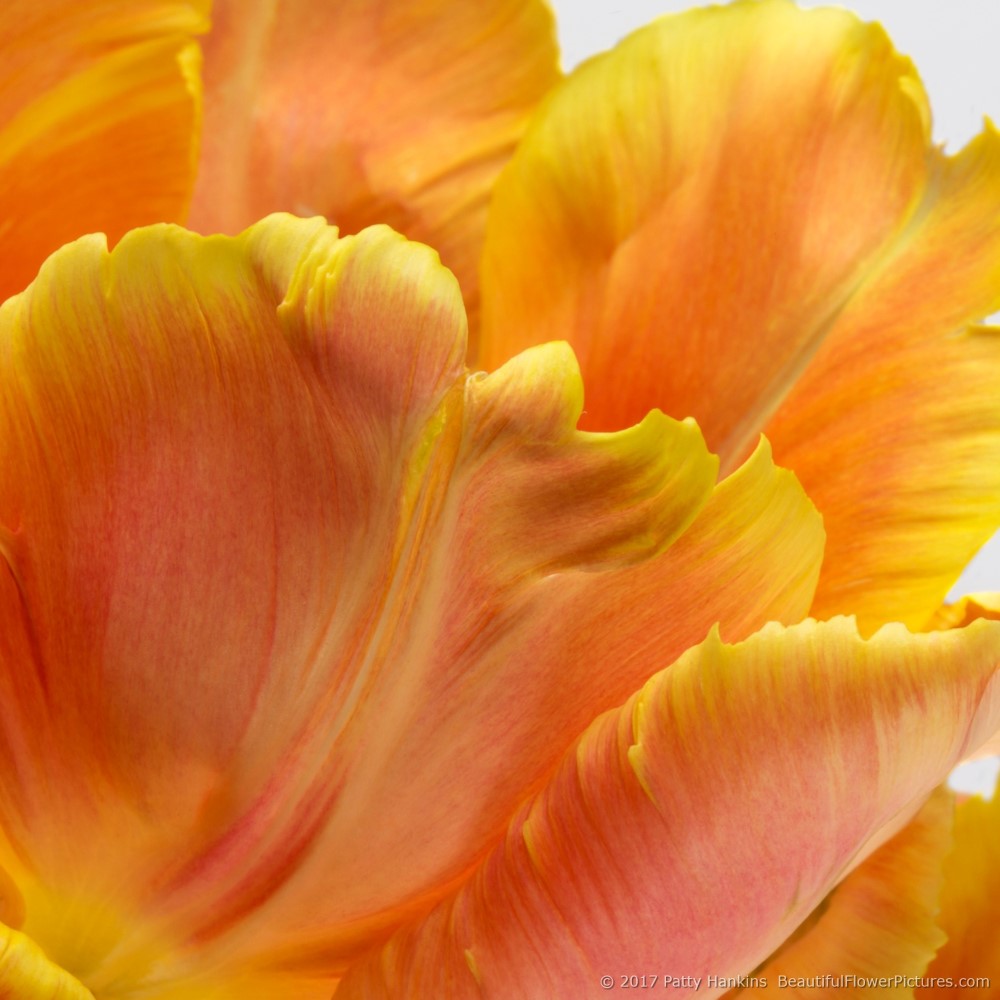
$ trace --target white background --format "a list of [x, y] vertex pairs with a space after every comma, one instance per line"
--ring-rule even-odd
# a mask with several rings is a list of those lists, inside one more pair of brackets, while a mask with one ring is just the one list
[[[934, 117], [934, 139], [953, 152], [981, 130], [984, 115], [1000, 125], [1000, 0], [853, 0], [839, 4], [858, 13], [863, 19], [881, 21], [899, 51], [913, 58], [929, 94]], [[627, 34], [660, 14], [680, 11], [696, 5], [678, 0], [550, 0], [558, 21], [564, 68], [570, 68], [586, 57], [610, 47]], [[1000, 534], [981, 551], [954, 588], [950, 598], [975, 591], [1000, 590]], [[966, 765], [953, 775], [952, 784], [962, 790], [992, 793], [1000, 767], [1000, 758]], [[823, 6], [822, 0], [800, 0], [800, 7]]]

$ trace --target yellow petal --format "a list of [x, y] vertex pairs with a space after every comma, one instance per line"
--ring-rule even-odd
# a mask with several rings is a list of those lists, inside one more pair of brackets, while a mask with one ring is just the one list
[[952, 845], [953, 796], [943, 789], [936, 792], [903, 830], [872, 854], [833, 891], [775, 954], [753, 972], [747, 987], [737, 992], [746, 1000], [777, 996], [820, 997], [841, 989], [850, 996], [912, 998], [915, 986], [945, 938], [936, 921], [942, 878], [941, 866]]
[[130, 228], [152, 222], [179, 220], [185, 213], [193, 186], [200, 98], [199, 53], [191, 38], [207, 28], [208, 0], [144, 0], [126, 5], [107, 0], [7, 0], [0, 11], [0, 295], [0, 301], [25, 286], [48, 255], [64, 243], [87, 232], [102, 231], [115, 241]]
[[77, 980], [49, 960], [34, 942], [19, 932], [0, 925], [0, 996], [21, 1000], [94, 1000], [92, 994]]
[[506, 837], [452, 895], [350, 969], [337, 993], [338, 1000], [420, 997], [465, 998], [575, 998], [601, 995], [600, 977], [647, 973], [691, 978], [670, 985], [671, 996], [694, 997], [700, 986], [721, 993], [707, 978], [746, 976], [783, 943], [839, 882], [908, 823], [955, 763], [1000, 729], [1000, 622], [979, 622], [966, 629], [917, 636], [896, 625], [864, 641], [848, 619], [829, 622], [766, 628], [744, 643], [728, 647], [713, 636], [652, 679], [621, 708], [599, 717], [564, 758], [543, 791], [517, 810]]
[[[749, 636], [768, 620], [791, 624], [805, 618], [813, 597], [823, 557], [825, 537], [820, 516], [791, 473], [774, 465], [769, 445], [763, 438], [752, 456], [716, 488], [700, 516], [664, 557], [651, 563], [645, 574], [652, 608], [664, 608], [663, 592], [671, 593], [673, 610], [684, 606], [685, 645], [660, 646], [659, 655], [672, 657], [700, 640], [714, 623], [720, 626], [722, 637], [730, 642]], [[646, 633], [652, 643], [663, 641], [653, 621], [646, 623]], [[636, 579], [629, 586], [638, 589], [642, 584]]]
[[206, 127], [191, 225], [203, 231], [236, 232], [268, 212], [287, 211], [302, 215], [322, 214], [347, 233], [381, 222], [434, 247], [458, 277], [472, 316], [478, 301], [478, 270], [488, 197], [495, 177], [508, 158], [535, 103], [559, 77], [551, 13], [543, 0], [489, 0], [461, 4], [448, 0], [341, 0], [337, 3], [291, 0], [276, 7], [272, 0], [217, 0], [213, 7], [213, 30], [206, 42]]
[[953, 604], [943, 606], [934, 614], [927, 626], [929, 630], [963, 627], [980, 618], [996, 620], [1000, 618], [1000, 593], [979, 593], [965, 596]]
[[[1000, 620], [1000, 593], [979, 593], [965, 596], [953, 604], [943, 606], [936, 611], [926, 626], [927, 631], [962, 628], [978, 620]], [[1000, 735], [985, 746], [976, 757], [986, 757], [1000, 754]]]
[[578, 70], [545, 102], [496, 188], [484, 254], [482, 363], [489, 367], [536, 340], [565, 335], [579, 356], [589, 394], [585, 426], [614, 429], [656, 405], [675, 417], [695, 416], [726, 470], [738, 462], [762, 431], [771, 439], [777, 462], [795, 472], [823, 515], [829, 541], [814, 614], [856, 613], [865, 632], [894, 619], [922, 628], [973, 553], [1000, 522], [1000, 337], [970, 324], [1000, 307], [1000, 140], [992, 127], [955, 158], [930, 147], [927, 101], [910, 62], [896, 54], [882, 31], [836, 9], [803, 11], [785, 0], [744, 1], [661, 19]]
[[[934, 984], [918, 991], [918, 997], [952, 997], [973, 995], [988, 1000], [1000, 996], [1000, 939], [996, 933], [1000, 923], [1000, 796], [995, 792], [991, 802], [975, 797], [959, 806], [955, 822], [954, 847], [944, 866], [945, 881], [941, 899], [940, 925], [947, 936], [947, 941], [927, 970], [927, 978], [953, 979], [953, 987]], [[974, 989], [958, 983], [967, 977], [984, 977], [990, 981], [985, 988], [981, 985]]]

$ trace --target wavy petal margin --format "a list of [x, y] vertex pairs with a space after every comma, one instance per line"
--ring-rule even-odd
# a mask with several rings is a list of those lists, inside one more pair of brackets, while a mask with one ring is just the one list
[[478, 0], [472, 4], [445, 0], [339, 0], [335, 3], [289, 0], [277, 7], [272, 0], [217, 0], [213, 5], [214, 30], [206, 41], [206, 127], [191, 225], [202, 231], [236, 232], [274, 210], [325, 216], [347, 234], [380, 222], [434, 247], [458, 277], [473, 321], [478, 307], [478, 272], [489, 194], [497, 174], [508, 159], [535, 104], [559, 78], [553, 17], [543, 0]]
[[94, 991], [157, 976], [201, 983], [207, 967], [227, 976], [335, 975], [355, 953], [440, 897], [479, 860], [596, 714], [615, 705], [717, 623], [737, 639], [774, 617], [796, 620], [809, 606], [823, 549], [820, 519], [791, 475], [774, 467], [766, 444], [722, 485], [696, 425], [652, 413], [632, 429], [609, 436], [575, 429], [583, 403], [578, 368], [565, 344], [532, 348], [489, 376], [464, 370], [465, 320], [458, 285], [430, 250], [379, 227], [342, 239], [321, 221], [271, 217], [237, 238], [197, 236], [169, 226], [131, 232], [110, 254], [96, 236], [59, 250], [29, 289], [0, 307], [0, 616], [0, 859], [20, 900], [6, 918]]
[[[996, 934], [1000, 922], [1000, 795], [995, 791], [991, 801], [976, 797], [968, 800], [958, 807], [955, 823], [954, 847], [944, 866], [944, 884], [939, 922], [948, 939], [927, 970], [927, 977], [952, 981], [952, 987], [936, 984], [916, 991], [919, 998], [942, 998], [974, 995], [981, 1000], [993, 1000], [1000, 995], [1000, 940]], [[959, 981], [968, 977], [989, 979], [990, 986], [973, 989], [959, 985]]]
[[1000, 139], [992, 125], [955, 157], [930, 147], [928, 102], [910, 61], [896, 54], [882, 29], [839, 9], [801, 11], [788, 0], [741, 1], [661, 19], [576, 71], [542, 106], [495, 190], [484, 254], [482, 363], [489, 368], [535, 340], [566, 336], [579, 357], [589, 397], [584, 426], [614, 430], [655, 406], [679, 418], [694, 415], [726, 471], [740, 461], [762, 432], [771, 440], [778, 463], [794, 471], [824, 517], [829, 544], [813, 610], [817, 618], [854, 613], [866, 633], [891, 620], [923, 628], [967, 563], [1000, 523], [1000, 335], [975, 323], [1000, 308]]
[[671, 996], [717, 996], [774, 952], [840, 881], [908, 823], [953, 765], [1000, 729], [1000, 623], [979, 622], [964, 630], [915, 636], [896, 625], [863, 640], [850, 619], [782, 628], [770, 625], [745, 643], [727, 647], [714, 635], [653, 679], [621, 708], [598, 719], [565, 758], [544, 791], [521, 807], [503, 840], [455, 894], [347, 973], [336, 1000], [432, 996], [445, 1000], [520, 996], [528, 1000], [600, 997], [623, 976], [665, 973], [675, 978]]

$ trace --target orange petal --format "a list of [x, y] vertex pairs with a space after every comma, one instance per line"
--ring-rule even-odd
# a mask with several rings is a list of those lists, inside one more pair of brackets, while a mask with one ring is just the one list
[[108, 0], [6, 0], [0, 12], [0, 240], [0, 301], [25, 287], [44, 259], [62, 244], [86, 232], [105, 231], [113, 241], [135, 226], [184, 216], [193, 186], [200, 95], [198, 50], [191, 37], [207, 29], [208, 0], [144, 0], [126, 5]]
[[972, 554], [1000, 522], [1000, 395], [1000, 341], [996, 332], [968, 326], [1000, 306], [1000, 139], [991, 127], [956, 158], [929, 147], [927, 101], [911, 64], [895, 53], [882, 30], [838, 9], [803, 11], [783, 0], [729, 4], [662, 19], [581, 68], [543, 105], [495, 191], [484, 254], [482, 364], [493, 366], [525, 345], [554, 336], [568, 337], [580, 359], [588, 392], [587, 427], [619, 428], [654, 405], [679, 418], [694, 414], [725, 469], [733, 467], [762, 430], [771, 439], [778, 462], [794, 470], [824, 516], [830, 542], [814, 610], [818, 617], [853, 612], [866, 632], [891, 619], [922, 627]]
[[900, 626], [888, 627], [865, 642], [848, 619], [789, 627], [770, 626], [739, 646], [725, 646], [714, 635], [650, 681], [620, 709], [599, 718], [564, 759], [544, 791], [519, 808], [504, 840], [452, 896], [348, 971], [336, 998], [428, 997], [569, 998], [600, 996], [600, 977], [650, 974], [692, 978], [672, 985], [671, 996], [695, 996], [697, 977], [710, 996], [724, 991], [706, 977], [737, 977], [749, 973], [793, 932], [839, 881], [908, 822], [955, 762], [1000, 728], [1000, 623], [980, 622], [960, 631], [913, 636]]
[[387, 223], [408, 236], [434, 246], [458, 277], [471, 312], [478, 300], [478, 270], [489, 190], [523, 130], [528, 112], [559, 76], [551, 13], [543, 0], [490, 0], [460, 4], [447, 0], [343, 0], [335, 4], [290, 0], [277, 11], [272, 0], [215, 0], [212, 33], [206, 43], [206, 100], [205, 135], [191, 224], [202, 231], [236, 232], [268, 212], [288, 211], [301, 215], [322, 214], [347, 233], [375, 223]]
[[913, 997], [913, 987], [946, 937], [936, 923], [942, 880], [941, 866], [952, 845], [953, 796], [943, 788], [934, 794], [906, 827], [861, 864], [818, 907], [778, 952], [752, 973], [753, 983], [738, 993], [746, 1000], [770, 996], [819, 997], [840, 989], [855, 997]]
[[[936, 983], [919, 990], [918, 997], [954, 997], [972, 995], [989, 1000], [1000, 996], [1000, 938], [997, 933], [1000, 922], [1000, 795], [995, 792], [991, 801], [975, 798], [969, 799], [958, 808], [955, 823], [954, 847], [944, 866], [945, 881], [941, 899], [940, 925], [949, 938], [927, 970], [927, 978], [953, 980], [952, 987]], [[967, 977], [985, 977], [990, 983], [972, 989], [970, 984], [959, 983]]]
[[816, 357], [768, 427], [778, 457], [797, 474], [823, 514], [830, 544], [813, 611], [818, 617], [853, 610], [867, 629], [892, 619], [923, 628], [970, 559], [1000, 524], [1000, 464], [993, 459], [1000, 449], [1000, 330], [966, 324], [1000, 307], [1000, 136], [991, 128], [953, 160], [931, 153], [933, 175], [915, 218], [844, 310]]
[[463, 371], [465, 323], [457, 285], [432, 252], [379, 228], [340, 240], [320, 222], [272, 217], [235, 239], [198, 237], [167, 226], [130, 233], [109, 256], [96, 237], [57, 252], [28, 291], [0, 308], [0, 378], [10, 388], [0, 404], [0, 547], [7, 569], [0, 579], [0, 767], [0, 860], [19, 892], [18, 924], [86, 985], [144, 981], [148, 969], [195, 982], [205, 965], [233, 971], [252, 958], [258, 972], [332, 973], [356, 950], [447, 890], [484, 852], [596, 713], [615, 705], [718, 621], [736, 638], [774, 617], [800, 618], [811, 598], [823, 546], [820, 520], [792, 476], [774, 468], [766, 444], [722, 485], [696, 426], [653, 413], [633, 429], [613, 435], [577, 432], [583, 389], [566, 345], [533, 348], [489, 376]]

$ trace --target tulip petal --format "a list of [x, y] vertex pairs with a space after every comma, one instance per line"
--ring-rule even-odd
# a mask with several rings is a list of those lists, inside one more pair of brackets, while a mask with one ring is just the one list
[[771, 996], [821, 996], [837, 989], [848, 989], [851, 996], [912, 998], [914, 981], [922, 976], [945, 937], [936, 922], [942, 879], [941, 866], [952, 845], [953, 796], [943, 788], [935, 793], [907, 826], [860, 865], [823, 902], [778, 952], [752, 973], [757, 983], [739, 992], [745, 1000]]
[[115, 241], [131, 228], [153, 222], [179, 220], [186, 210], [193, 186], [200, 98], [199, 55], [191, 37], [207, 29], [208, 0], [144, 0], [126, 5], [108, 0], [7, 1], [0, 12], [0, 295], [0, 301], [25, 287], [46, 257], [64, 243], [87, 232], [104, 231]]
[[927, 970], [927, 977], [953, 980], [954, 986], [931, 985], [916, 992], [919, 997], [955, 997], [969, 994], [970, 988], [957, 985], [962, 977], [986, 977], [992, 986], [976, 988], [975, 995], [987, 999], [1000, 996], [1000, 940], [996, 934], [1000, 922], [1000, 796], [995, 791], [991, 801], [976, 797], [969, 799], [958, 808], [955, 821], [954, 847], [944, 866], [945, 881], [941, 897], [940, 924], [948, 939]]
[[569, 348], [556, 344], [529, 350], [489, 376], [464, 371], [465, 323], [458, 286], [433, 253], [380, 227], [342, 240], [320, 222], [273, 217], [232, 240], [159, 227], [130, 233], [109, 255], [97, 236], [63, 248], [45, 265], [33, 286], [0, 308], [0, 615], [1, 861], [22, 899], [8, 905], [23, 930], [86, 985], [146, 981], [149, 970], [198, 983], [207, 965], [220, 982], [252, 958], [259, 976], [334, 974], [353, 954], [441, 895], [479, 859], [584, 728], [717, 623], [737, 639], [773, 618], [800, 618], [811, 600], [824, 540], [819, 518], [791, 474], [774, 468], [766, 443], [723, 484], [696, 426], [653, 413], [631, 430], [611, 435], [576, 431], [583, 388]]
[[[1000, 620], [1000, 594], [984, 592], [965, 596], [953, 604], [945, 605], [938, 609], [927, 624], [926, 630], [944, 630], [964, 627], [978, 620]], [[975, 757], [982, 758], [1000, 754], [1000, 733], [996, 738], [984, 746]]]
[[775, 951], [846, 875], [908, 822], [952, 766], [1000, 728], [1000, 623], [978, 622], [967, 629], [916, 636], [894, 625], [863, 641], [851, 620], [768, 627], [742, 644], [727, 647], [714, 635], [650, 681], [621, 708], [599, 718], [567, 755], [543, 792], [520, 807], [504, 840], [453, 895], [347, 972], [337, 999], [430, 996], [447, 1000], [469, 997], [578, 998], [603, 996], [600, 977], [639, 974], [702, 977], [700, 992], [692, 981], [675, 983], [671, 996], [717, 996], [726, 988], [705, 978], [744, 976]]
[[963, 627], [979, 619], [1000, 620], [1000, 593], [979, 593], [965, 596], [953, 604], [943, 606], [937, 611], [928, 624], [928, 630], [946, 629]]
[[35, 944], [23, 934], [0, 925], [0, 996], [14, 998], [18, 1000], [94, 1000], [93, 996], [82, 984], [56, 965], [52, 964]]
[[362, 0], [323, 4], [308, 0], [286, 1], [278, 14], [272, 0], [218, 0], [213, 6], [214, 30], [205, 43], [206, 129], [191, 224], [202, 231], [236, 232], [269, 212], [286, 211], [301, 215], [322, 214], [347, 233], [381, 222], [434, 247], [459, 278], [471, 317], [478, 303], [478, 270], [489, 191], [522, 132], [530, 109], [559, 78], [552, 15], [543, 0], [491, 0], [459, 4], [448, 0], [393, 0], [377, 4]]
[[565, 335], [579, 356], [589, 397], [584, 426], [614, 429], [656, 405], [676, 417], [695, 416], [724, 469], [733, 468], [762, 431], [771, 440], [777, 461], [795, 472], [824, 517], [830, 541], [813, 612], [818, 617], [855, 612], [864, 632], [892, 619], [923, 627], [973, 553], [1000, 523], [1000, 341], [996, 332], [969, 325], [1000, 307], [1000, 139], [991, 127], [955, 158], [930, 147], [926, 97], [909, 61], [896, 55], [883, 31], [840, 9], [802, 11], [786, 0], [731, 3], [662, 19], [580, 68], [541, 107], [494, 193], [484, 254], [482, 363], [489, 368], [533, 341]]
[[1000, 525], [1000, 396], [1000, 329], [968, 324], [1000, 307], [1000, 136], [992, 127], [952, 160], [934, 151], [929, 155], [933, 173], [915, 219], [892, 249], [893, 258], [874, 271], [841, 316], [813, 362], [768, 427], [777, 456], [796, 473], [824, 515], [831, 557], [825, 564], [813, 610], [818, 617], [853, 610], [867, 629], [892, 619], [923, 628], [968, 562]]
[[[299, 224], [280, 219], [259, 225], [238, 241], [204, 240], [168, 227], [130, 233], [109, 256], [97, 236], [67, 247], [49, 261], [27, 293], [9, 300], [1, 310], [3, 474], [0, 490], [0, 541], [9, 571], [4, 576], [3, 739], [8, 750], [0, 823], [11, 843], [0, 864], [19, 867], [28, 916], [24, 927], [58, 964], [77, 973], [82, 951], [100, 958], [114, 949], [88, 917], [86, 931], [41, 917], [101, 898], [111, 926], [135, 925], [135, 941], [118, 954], [143, 952], [147, 933], [171, 942], [177, 930], [147, 927], [135, 912], [157, 907], [147, 896], [255, 807], [262, 815], [278, 798], [267, 782], [295, 769], [295, 748], [317, 707], [349, 686], [359, 666], [336, 654], [377, 610], [396, 525], [392, 514], [407, 453], [462, 370], [465, 320], [455, 281], [425, 248], [410, 247], [386, 231], [342, 243], [318, 220]], [[307, 329], [301, 316], [307, 297], [317, 322]], [[50, 938], [55, 933], [73, 953], [68, 960]], [[211, 907], [202, 906], [200, 922], [216, 919]]]

